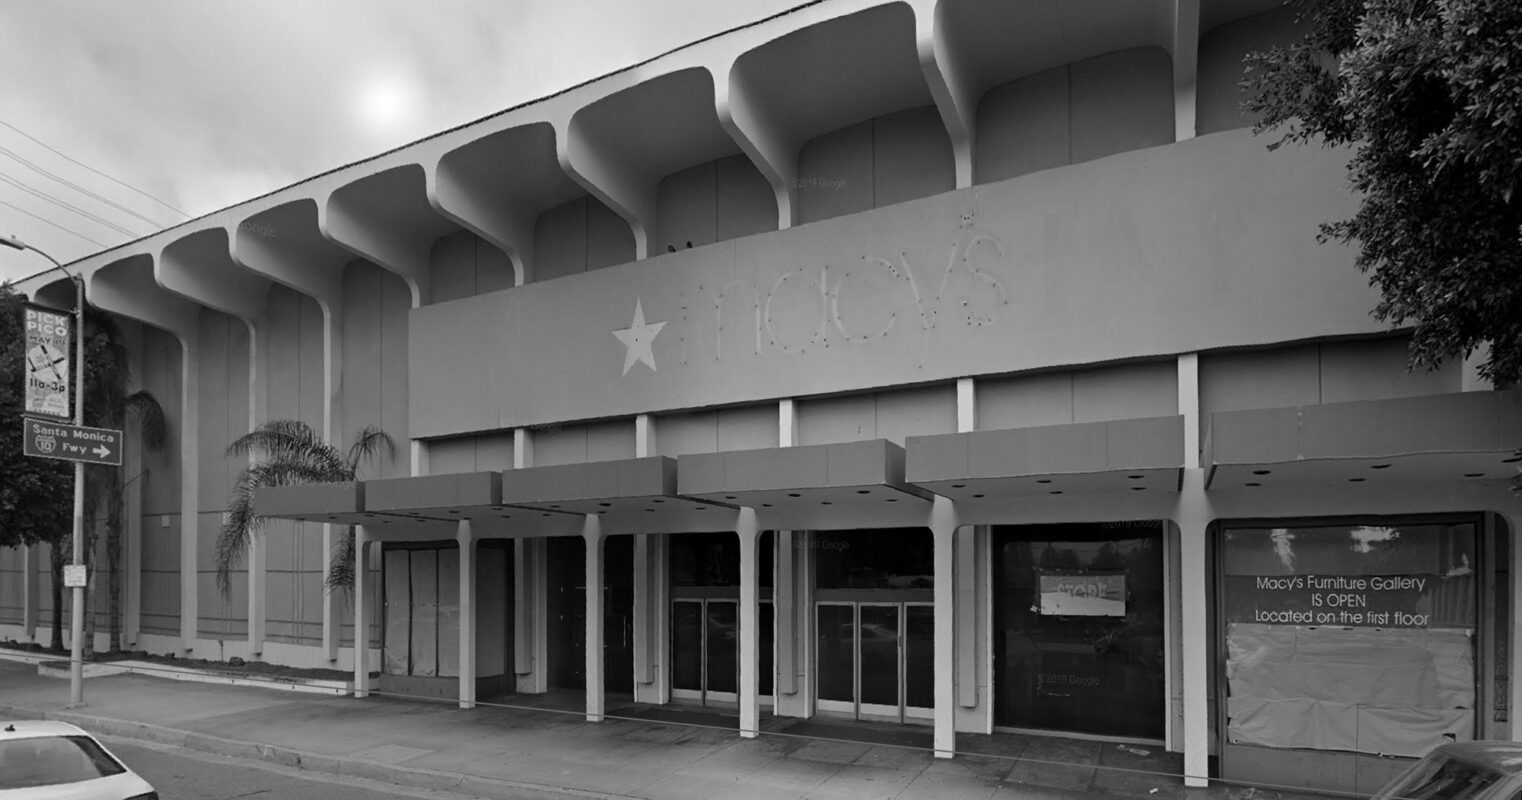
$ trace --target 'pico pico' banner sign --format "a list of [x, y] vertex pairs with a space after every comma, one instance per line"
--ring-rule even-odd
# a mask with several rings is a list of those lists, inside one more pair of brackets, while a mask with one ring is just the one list
[[72, 320], [70, 315], [27, 304], [24, 309], [24, 324], [26, 361], [25, 374], [25, 413], [50, 417], [66, 420], [70, 418], [70, 378], [72, 369], [69, 346]]

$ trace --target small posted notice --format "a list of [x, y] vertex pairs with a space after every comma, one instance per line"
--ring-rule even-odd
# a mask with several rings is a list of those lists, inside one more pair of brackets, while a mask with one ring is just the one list
[[63, 568], [63, 583], [66, 588], [87, 587], [87, 567], [83, 565], [65, 565]]
[[1040, 601], [1039, 614], [1051, 616], [1126, 616], [1126, 579], [1124, 574], [1064, 573], [1044, 573], [1039, 576]]

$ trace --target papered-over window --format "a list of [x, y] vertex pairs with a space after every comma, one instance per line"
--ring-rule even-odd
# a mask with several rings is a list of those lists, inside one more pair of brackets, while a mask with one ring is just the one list
[[1227, 736], [1231, 743], [1418, 757], [1444, 741], [1473, 739], [1475, 731], [1476, 682], [1474, 633], [1476, 629], [1475, 524], [1371, 525], [1227, 529], [1224, 540], [1224, 620], [1227, 646]]
[[383, 649], [383, 670], [386, 674], [399, 675], [453, 677], [459, 674], [458, 654], [459, 638], [459, 549], [451, 547], [432, 549], [385, 549], [384, 554], [384, 585], [385, 625]]

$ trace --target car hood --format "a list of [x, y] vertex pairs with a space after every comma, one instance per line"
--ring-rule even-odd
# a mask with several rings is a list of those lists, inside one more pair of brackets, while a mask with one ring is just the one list
[[31, 787], [20, 789], [0, 789], [0, 800], [122, 800], [153, 791], [153, 787], [137, 775], [128, 772], [121, 774], [61, 785]]

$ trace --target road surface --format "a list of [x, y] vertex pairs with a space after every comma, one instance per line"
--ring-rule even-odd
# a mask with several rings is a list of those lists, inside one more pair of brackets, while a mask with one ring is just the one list
[[156, 788], [162, 800], [230, 800], [237, 798], [298, 800], [460, 800], [464, 795], [410, 789], [368, 780], [342, 777], [263, 764], [259, 762], [216, 756], [178, 748], [150, 745], [112, 737], [101, 737], [111, 751]]

